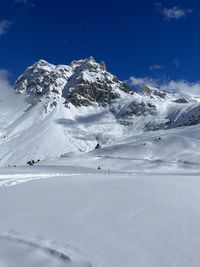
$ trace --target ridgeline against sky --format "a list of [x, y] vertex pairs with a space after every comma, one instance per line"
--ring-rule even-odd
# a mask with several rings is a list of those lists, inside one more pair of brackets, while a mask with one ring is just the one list
[[25, 68], [41, 58], [56, 64], [67, 64], [74, 59], [87, 58], [92, 55], [98, 61], [103, 60], [107, 63], [108, 69], [118, 76], [123, 80], [130, 80], [133, 85], [139, 85], [144, 83], [159, 84], [161, 79], [168, 83], [175, 81], [173, 85], [181, 87], [180, 82], [189, 88], [200, 80], [200, 55], [199, 51], [200, 43], [199, 25], [200, 21], [200, 3], [196, 1], [158, 1], [148, 0], [134, 1], [130, 0], [106, 1], [71, 1], [59, 0], [55, 1], [23, 0], [3, 0], [0, 4], [0, 56], [1, 62], [0, 69], [7, 70], [10, 74], [10, 81], [15, 81], [17, 76], [23, 72]]

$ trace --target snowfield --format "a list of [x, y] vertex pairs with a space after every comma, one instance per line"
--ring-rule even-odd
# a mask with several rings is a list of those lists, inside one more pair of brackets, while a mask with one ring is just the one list
[[[22, 169], [15, 168], [15, 172], [24, 177], [23, 182], [30, 181], [14, 186], [0, 188], [0, 233], [0, 266], [8, 267], [41, 266], [78, 266], [119, 267], [123, 266], [130, 267], [134, 266], [141, 267], [169, 266], [180, 267], [200, 267], [200, 199], [199, 195], [200, 187], [199, 173], [187, 175], [179, 174], [174, 175], [156, 174], [123, 174], [93, 173], [87, 169], [81, 169], [79, 175], [70, 175], [70, 171], [77, 174], [77, 170], [71, 168], [64, 177], [62, 167], [60, 171], [63, 175], [55, 177], [55, 173], [50, 177], [40, 177], [38, 168], [32, 167]], [[40, 167], [40, 173], [47, 171], [48, 166]], [[31, 182], [29, 174], [25, 180], [27, 173], [35, 173]], [[6, 179], [11, 179], [12, 170], [10, 176]], [[50, 166], [50, 172], [54, 173]]]

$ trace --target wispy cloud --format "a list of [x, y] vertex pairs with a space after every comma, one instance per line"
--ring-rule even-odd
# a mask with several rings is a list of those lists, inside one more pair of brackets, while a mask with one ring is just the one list
[[151, 71], [160, 70], [164, 68], [164, 66], [162, 65], [156, 64], [152, 64], [154, 65], [149, 66], [149, 68]]
[[200, 95], [200, 81], [194, 82], [193, 83], [186, 80], [172, 80], [163, 78], [157, 79], [150, 77], [135, 77], [133, 76], [129, 78], [128, 83], [133, 87], [137, 88], [138, 90], [144, 88], [144, 86], [149, 86], [157, 88], [163, 91], [175, 93], [175, 92], [187, 94], [193, 94]]
[[161, 3], [157, 3], [156, 6], [157, 10], [164, 16], [164, 19], [169, 21], [172, 20], [177, 20], [182, 19], [186, 17], [194, 11], [191, 9], [184, 9], [177, 6], [172, 6], [174, 7], [168, 8], [164, 7]]
[[1, 69], [0, 70], [0, 100], [1, 106], [4, 105], [7, 107], [10, 107], [14, 109], [20, 107], [26, 101], [24, 96], [16, 97], [16, 94], [11, 85], [9, 81], [9, 73], [7, 70]]
[[8, 72], [8, 71], [0, 69], [0, 102], [2, 99], [6, 99], [8, 96], [8, 94], [10, 94], [12, 88], [8, 80], [9, 73]]
[[178, 80], [176, 81], [172, 80], [165, 84], [163, 84], [161, 85], [161, 89], [167, 91], [172, 92], [176, 92], [188, 94], [195, 94], [200, 95], [200, 81], [193, 83], [189, 82], [185, 80]]
[[7, 20], [4, 20], [0, 21], [0, 36], [1, 36], [6, 33], [8, 32], [6, 31], [8, 31], [10, 26], [12, 23], [12, 22]]
[[157, 87], [159, 83], [160, 82], [156, 79], [154, 79], [150, 77], [138, 77], [132, 76], [128, 79], [128, 83], [132, 86], [138, 88], [136, 89], [141, 89], [145, 86], [148, 86]]

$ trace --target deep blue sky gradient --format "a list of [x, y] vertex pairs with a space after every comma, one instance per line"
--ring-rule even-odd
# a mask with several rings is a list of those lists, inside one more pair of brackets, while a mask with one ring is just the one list
[[[0, 69], [7, 69], [11, 75], [11, 80], [14, 80], [25, 68], [41, 58], [56, 64], [68, 64], [74, 59], [86, 58], [92, 55], [97, 61], [104, 60], [107, 64], [108, 69], [122, 79], [126, 79], [130, 76], [148, 76], [157, 77], [160, 75], [165, 75], [171, 79], [185, 79], [192, 82], [200, 80], [200, 2], [192, 0], [190, 1], [163, 1], [139, 0], [141, 1], [121, 0], [82, 1], [52, 0], [29, 0], [27, 4], [16, 4], [14, 0], [0, 0], [0, 21], [5, 19], [12, 21], [9, 31], [0, 37]], [[184, 19], [176, 20], [166, 21], [156, 8], [156, 2], [162, 2], [164, 6], [169, 7], [178, 6], [182, 8], [192, 8], [194, 12]], [[150, 71], [149, 66], [157, 64], [165, 66], [160, 70]], [[174, 62], [175, 59], [181, 63], [178, 68]]]

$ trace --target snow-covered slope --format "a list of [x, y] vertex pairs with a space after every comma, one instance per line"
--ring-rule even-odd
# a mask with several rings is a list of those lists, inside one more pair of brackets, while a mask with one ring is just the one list
[[[39, 161], [52, 159], [74, 152], [85, 157], [85, 152], [97, 153], [104, 151], [111, 152], [115, 146], [123, 149], [136, 157], [143, 159], [150, 159], [162, 160], [166, 157], [176, 156], [175, 160], [185, 161], [190, 160], [191, 154], [198, 143], [198, 132], [200, 120], [200, 105], [198, 96], [193, 96], [170, 94], [151, 87], [145, 87], [142, 92], [136, 93], [116, 77], [107, 71], [104, 61], [99, 64], [92, 58], [74, 61], [69, 65], [60, 65], [56, 66], [45, 61], [41, 60], [26, 70], [15, 83], [14, 92], [9, 92], [5, 98], [5, 89], [0, 96], [0, 110], [1, 114], [0, 123], [0, 166], [26, 165], [29, 160]], [[162, 136], [165, 141], [156, 143], [150, 139]], [[192, 129], [197, 129], [191, 142], [185, 140], [189, 140]], [[187, 147], [187, 156], [182, 157], [179, 153]], [[185, 127], [182, 131], [183, 135], [180, 135], [180, 127]], [[176, 135], [178, 144], [175, 146]], [[161, 148], [162, 155], [158, 152]]]
[[[97, 175], [84, 173], [80, 176], [53, 177], [48, 179], [44, 179], [0, 189], [0, 266], [11, 267], [37, 267], [42, 266], [51, 267], [134, 267], [200, 267], [199, 249], [200, 245], [200, 213], [199, 196], [200, 184], [199, 175], [155, 175], [152, 170], [151, 175], [135, 175], [115, 174], [105, 175], [101, 173]], [[26, 167], [28, 174], [38, 166], [32, 168]], [[13, 168], [17, 172], [23, 176], [18, 168]]]

